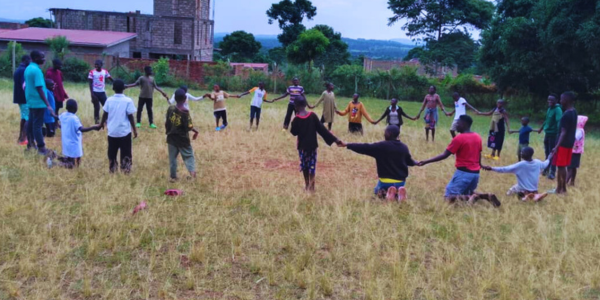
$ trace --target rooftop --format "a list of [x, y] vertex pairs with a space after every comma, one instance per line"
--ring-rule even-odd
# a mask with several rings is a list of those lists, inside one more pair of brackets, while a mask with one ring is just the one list
[[45, 28], [35, 28], [31, 27], [22, 29], [5, 31], [0, 31], [0, 41], [16, 41], [21, 42], [44, 43], [46, 39], [55, 37], [56, 36], [65, 36], [72, 45], [81, 46], [104, 47], [109, 47], [138, 37], [136, 33], [104, 31], [78, 30], [57, 29]]

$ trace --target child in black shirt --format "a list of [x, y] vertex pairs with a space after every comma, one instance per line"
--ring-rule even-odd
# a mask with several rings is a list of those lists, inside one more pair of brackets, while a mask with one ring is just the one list
[[297, 137], [297, 148], [299, 153], [300, 163], [300, 168], [303, 173], [305, 181], [305, 191], [314, 192], [315, 188], [315, 178], [317, 158], [317, 150], [318, 146], [317, 137], [317, 132], [323, 138], [328, 145], [335, 143], [339, 146], [344, 144], [327, 130], [324, 125], [320, 122], [319, 118], [315, 113], [306, 111], [307, 104], [305, 96], [299, 96], [294, 102], [296, 113], [296, 118], [292, 121], [291, 130], [291, 134]]
[[178, 89], [175, 94], [176, 105], [169, 107], [167, 112], [165, 125], [166, 131], [170, 165], [170, 176], [172, 181], [177, 180], [177, 157], [180, 153], [192, 178], [196, 178], [195, 159], [189, 135], [189, 131], [194, 132], [193, 138], [195, 141], [198, 135], [198, 131], [194, 128], [192, 120], [189, 113], [185, 106], [187, 98], [186, 93], [183, 89]]

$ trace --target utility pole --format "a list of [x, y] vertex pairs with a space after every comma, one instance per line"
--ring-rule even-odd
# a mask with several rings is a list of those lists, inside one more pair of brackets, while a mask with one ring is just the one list
[[13, 41], [12, 54], [12, 68], [13, 74], [15, 73], [16, 69], [16, 41]]

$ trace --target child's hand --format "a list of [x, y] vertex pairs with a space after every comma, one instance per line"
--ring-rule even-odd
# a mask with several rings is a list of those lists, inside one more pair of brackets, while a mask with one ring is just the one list
[[138, 136], [138, 134], [136, 129], [134, 127], [133, 134], [134, 135], [133, 137], [135, 140]]
[[492, 167], [488, 166], [481, 166], [481, 168], [487, 171], [491, 171], [492, 169]]
[[337, 146], [342, 148], [346, 148], [347, 146], [347, 144], [340, 140], [336, 141]]
[[199, 134], [200, 133], [196, 131], [196, 133], [195, 131], [192, 139], [195, 140], [196, 140]]

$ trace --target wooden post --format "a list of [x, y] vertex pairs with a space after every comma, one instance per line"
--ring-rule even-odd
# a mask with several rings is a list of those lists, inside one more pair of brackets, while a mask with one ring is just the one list
[[190, 80], [190, 54], [188, 54], [187, 57], [186, 74], [186, 79], [189, 80]]
[[16, 41], [13, 41], [12, 54], [12, 68], [13, 74], [15, 73], [16, 69]]

